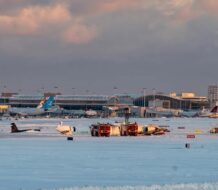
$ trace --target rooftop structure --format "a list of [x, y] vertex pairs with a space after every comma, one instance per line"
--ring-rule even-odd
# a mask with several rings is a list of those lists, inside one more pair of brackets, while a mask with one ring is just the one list
[[203, 96], [197, 96], [195, 93], [191, 92], [183, 92], [176, 94], [178, 93], [172, 92], [174, 93], [170, 93], [169, 96], [173, 98], [177, 98], [185, 100], [201, 101], [207, 101], [207, 97]]

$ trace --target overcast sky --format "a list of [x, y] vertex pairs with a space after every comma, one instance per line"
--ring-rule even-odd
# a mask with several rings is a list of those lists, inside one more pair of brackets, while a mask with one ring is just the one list
[[[144, 87], [150, 90], [154, 88], [158, 91], [168, 92], [173, 91], [193, 91], [205, 96], [208, 84], [217, 84], [218, 78], [218, 0], [212, 0], [36, 0], [0, 0], [0, 90], [3, 91], [5, 85], [7, 91], [22, 91], [22, 93], [34, 93], [43, 88], [47, 91], [60, 91], [66, 94], [75, 93], [103, 94], [122, 93], [140, 93]], [[55, 85], [60, 89], [54, 89]]]

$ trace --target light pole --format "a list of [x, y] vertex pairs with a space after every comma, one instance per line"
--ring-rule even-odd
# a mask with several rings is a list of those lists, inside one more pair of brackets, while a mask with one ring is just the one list
[[156, 89], [154, 88], [152, 89], [153, 93], [153, 106], [155, 109], [156, 105], [155, 98]]
[[5, 95], [6, 91], [7, 86], [5, 85], [4, 84], [4, 90], [3, 92]]
[[145, 107], [146, 96], [145, 98], [146, 94], [146, 88], [143, 88], [143, 99], [144, 103], [143, 101], [144, 106], [143, 104], [144, 108], [145, 110], [146, 105]]
[[[88, 97], [89, 91], [90, 90], [86, 89], [86, 95], [87, 99], [86, 102], [88, 99]], [[87, 101], [86, 103], [85, 108], [87, 112], [88, 106], [87, 104], [89, 103]]]
[[114, 98], [114, 103], [113, 101], [114, 106], [117, 106], [119, 104], [119, 100], [118, 91], [117, 93], [118, 88], [119, 87], [115, 86], [113, 88], [113, 95], [112, 95]]
[[72, 87], [73, 95], [75, 95], [75, 89], [76, 88]]
[[56, 106], [56, 95], [58, 94], [58, 90], [58, 86], [54, 86], [54, 89], [57, 89], [57, 90], [55, 90], [54, 105]]
[[56, 95], [58, 91], [58, 86], [54, 86], [55, 91]]
[[43, 87], [41, 87], [41, 92], [43, 96], [44, 98], [45, 96], [45, 88]]
[[119, 89], [115, 86], [114, 85], [113, 90], [114, 92], [112, 93], [114, 93], [113, 96], [116, 95], [117, 92], [115, 92]]
[[6, 93], [5, 95], [7, 86], [5, 84], [4, 86], [4, 93], [3, 91], [4, 98], [3, 96], [4, 100], [4, 104], [6, 104], [5, 97]]

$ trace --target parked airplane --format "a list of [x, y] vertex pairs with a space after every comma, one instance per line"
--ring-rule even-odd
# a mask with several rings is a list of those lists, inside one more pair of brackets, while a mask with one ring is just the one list
[[15, 123], [11, 123], [11, 133], [17, 133], [31, 131], [35, 131], [40, 132], [40, 129], [21, 129], [23, 130], [18, 129]]
[[183, 111], [179, 113], [179, 116], [184, 117], [194, 117], [198, 116], [198, 111], [194, 110], [185, 110], [187, 111]]
[[211, 111], [206, 110], [202, 110], [199, 114], [200, 117], [205, 117], [214, 118], [218, 118], [218, 106], [215, 106], [214, 109], [213, 107]]
[[35, 116], [44, 114], [49, 112], [52, 111], [52, 107], [54, 102], [54, 96], [49, 96], [48, 98], [44, 98], [40, 101], [39, 105], [35, 108], [14, 108], [14, 107], [9, 109], [9, 111], [10, 115], [15, 116], [15, 115], [24, 116]]
[[93, 110], [89, 110], [85, 111], [85, 117], [92, 118], [93, 117], [97, 117], [97, 112]]

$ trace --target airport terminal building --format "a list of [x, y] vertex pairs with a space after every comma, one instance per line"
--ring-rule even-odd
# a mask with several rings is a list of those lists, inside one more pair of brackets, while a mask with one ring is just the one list
[[207, 97], [201, 97], [197, 96], [193, 93], [182, 93], [180, 94], [172, 93], [168, 95], [160, 94], [147, 94], [146, 96], [134, 97], [126, 94], [110, 96], [104, 95], [62, 95], [58, 94], [46, 93], [47, 94], [35, 95], [24, 95], [14, 94], [10, 96], [5, 96], [0, 98], [0, 105], [8, 105], [9, 107], [24, 108], [36, 108], [39, 104], [42, 99], [49, 96], [54, 96], [54, 106], [60, 108], [58, 114], [64, 114], [63, 110], [68, 111], [65, 113], [71, 113], [79, 111], [95, 110], [99, 113], [106, 113], [111, 116], [123, 116], [123, 108], [127, 107], [131, 109], [132, 116], [144, 117], [146, 113], [151, 113], [147, 110], [157, 108], [163, 108], [167, 110], [181, 110], [185, 111], [190, 110], [199, 110], [205, 108], [209, 108], [209, 103]]
[[62, 95], [58, 94], [46, 93], [47, 94], [39, 95], [22, 95], [14, 94], [10, 96], [2, 96], [0, 99], [0, 103], [2, 104], [6, 104], [12, 107], [25, 108], [25, 107], [34, 108], [38, 106], [41, 100], [45, 97], [51, 96], [55, 96], [55, 100], [54, 105], [67, 110], [88, 110], [90, 109], [100, 111], [104, 109], [106, 107], [112, 106], [116, 106], [122, 104], [133, 105], [133, 98], [132, 98], [127, 95], [118, 95], [114, 96], [100, 95]]
[[97, 110], [102, 110], [104, 106], [107, 106], [110, 99], [110, 97], [109, 96], [87, 95], [59, 95], [55, 97], [55, 105], [57, 105], [62, 108], [69, 110], [90, 110], [88, 109]]
[[8, 98], [8, 104], [12, 107], [19, 107], [23, 108], [26, 107], [33, 108], [38, 106], [40, 102], [43, 98], [43, 96], [41, 95], [14, 95]]
[[185, 92], [180, 94], [172, 93], [168, 95], [160, 94], [150, 94], [137, 98], [134, 100], [134, 104], [137, 106], [144, 107], [160, 107], [168, 109], [172, 109], [189, 110], [199, 110], [203, 108], [209, 108], [209, 103], [206, 97], [198, 96], [197, 96], [193, 93], [189, 93]]

